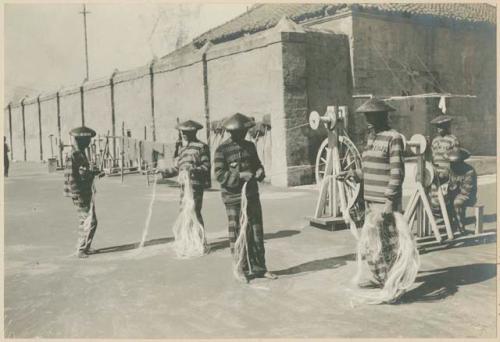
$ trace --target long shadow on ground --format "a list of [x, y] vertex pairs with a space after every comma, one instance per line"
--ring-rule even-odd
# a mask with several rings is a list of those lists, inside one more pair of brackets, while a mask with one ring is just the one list
[[[466, 239], [458, 240], [443, 241], [442, 243], [434, 246], [425, 247], [419, 250], [420, 254], [421, 255], [444, 250], [456, 248], [475, 246], [477, 245], [493, 243], [496, 242], [496, 234], [492, 234], [484, 236], [479, 236], [473, 235], [469, 232], [470, 236], [467, 236]], [[493, 232], [495, 231], [485, 230], [485, 233]]]
[[[269, 240], [287, 237], [295, 235], [300, 233], [300, 231], [298, 230], [283, 230], [273, 233], [264, 234], [264, 240]], [[224, 240], [214, 242], [209, 244], [210, 250], [212, 252], [223, 249], [228, 248], [229, 248], [229, 240], [225, 237]]]
[[[132, 243], [123, 245], [108, 247], [101, 248], [96, 250], [93, 254], [97, 254], [108, 253], [117, 252], [135, 249], [139, 247], [140, 243], [141, 242], [135, 242], [137, 243]], [[166, 238], [160, 238], [147, 241], [145, 241], [144, 246], [149, 246], [168, 243], [174, 241], [174, 237], [168, 237]]]
[[328, 269], [334, 269], [346, 265], [347, 261], [354, 261], [356, 257], [355, 253], [345, 255], [317, 260], [311, 261], [285, 269], [272, 272], [279, 276], [288, 275], [293, 275], [303, 273], [313, 272], [320, 271]]
[[416, 283], [423, 282], [418, 287], [408, 292], [402, 296], [398, 303], [403, 304], [418, 302], [431, 302], [441, 300], [458, 292], [459, 287], [479, 283], [490, 279], [496, 277], [496, 266], [492, 263], [475, 264], [465, 265], [439, 269], [425, 272], [416, 279]]

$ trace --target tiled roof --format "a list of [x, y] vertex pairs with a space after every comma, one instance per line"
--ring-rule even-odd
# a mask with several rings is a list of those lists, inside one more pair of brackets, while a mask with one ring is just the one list
[[317, 19], [350, 10], [365, 12], [379, 12], [400, 14], [406, 17], [421, 16], [427, 16], [474, 23], [486, 23], [496, 25], [496, 8], [490, 4], [425, 3], [351, 4], [340, 3], [328, 4], [314, 3], [308, 4], [287, 3], [283, 4], [257, 4], [241, 15], [201, 35], [192, 41], [198, 49], [208, 41], [215, 43], [236, 39], [246, 34], [250, 34], [268, 29], [275, 26], [282, 17], [286, 16], [297, 23], [301, 23], [313, 19]]

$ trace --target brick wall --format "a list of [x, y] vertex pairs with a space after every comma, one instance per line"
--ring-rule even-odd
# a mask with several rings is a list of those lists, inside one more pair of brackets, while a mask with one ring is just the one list
[[[426, 19], [422, 21], [394, 16], [369, 14], [355, 12], [308, 24], [312, 27], [345, 34], [349, 37], [353, 78], [354, 94], [372, 94], [380, 96], [414, 94], [430, 92], [449, 92], [457, 94], [476, 94], [478, 99], [452, 99], [448, 101], [448, 111], [455, 116], [454, 132], [468, 149], [478, 155], [496, 153], [496, 67], [495, 29], [486, 25], [465, 25], [457, 23], [442, 23], [436, 20]], [[399, 110], [391, 115], [391, 121], [394, 126], [409, 138], [416, 133], [431, 135], [435, 133], [429, 122], [439, 112], [437, 99], [412, 99], [390, 103]], [[364, 142], [365, 132], [364, 118], [358, 115], [351, 115], [349, 135], [361, 148]], [[362, 104], [364, 100], [357, 99], [353, 103], [352, 110]], [[475, 138], [481, 132], [482, 139]]]
[[211, 120], [219, 120], [238, 112], [254, 117], [257, 121], [261, 121], [264, 115], [270, 114], [272, 130], [265, 139], [261, 139], [257, 145], [257, 149], [266, 169], [267, 180], [275, 184], [286, 184], [286, 157], [283, 128], [284, 128], [282, 51], [281, 33], [277, 30], [271, 30], [235, 41], [216, 45], [210, 48], [207, 53], [207, 60], [210, 114]]
[[[448, 92], [456, 94], [476, 94], [478, 99], [452, 99], [447, 101], [449, 113], [455, 117], [454, 131], [464, 146], [470, 149], [474, 155], [495, 154], [496, 129], [495, 127], [496, 99], [495, 34], [488, 29], [457, 26], [442, 27], [428, 22], [420, 24], [407, 20], [394, 20], [366, 15], [354, 15], [353, 28], [354, 35], [353, 52], [355, 83], [355, 93], [372, 93], [378, 95], [392, 95], [415, 94], [430, 92]], [[437, 105], [438, 99], [412, 99], [403, 101], [394, 101], [390, 104], [399, 109], [391, 117], [393, 125], [408, 137], [416, 133], [435, 135], [434, 129], [429, 122], [440, 112]], [[359, 142], [363, 125], [361, 121], [355, 131], [355, 139]], [[481, 131], [481, 139], [476, 138]]]
[[309, 112], [316, 110], [323, 115], [328, 105], [349, 105], [351, 101], [351, 78], [349, 58], [349, 44], [346, 36], [320, 32], [305, 32], [303, 33], [289, 33], [283, 41], [283, 60], [284, 104], [286, 116], [286, 147], [288, 178], [288, 185], [308, 184], [314, 182], [315, 159], [321, 142], [327, 137], [327, 131], [322, 128], [317, 131], [312, 130], [308, 124]]

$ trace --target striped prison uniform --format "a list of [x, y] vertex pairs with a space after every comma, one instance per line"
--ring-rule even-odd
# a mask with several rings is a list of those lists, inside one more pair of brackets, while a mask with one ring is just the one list
[[[234, 246], [240, 231], [241, 193], [244, 182], [239, 177], [239, 172], [250, 172], [254, 174], [260, 169], [262, 170], [262, 176], [260, 180], [264, 178], [263, 167], [257, 153], [254, 143], [245, 140], [237, 143], [230, 138], [220, 144], [215, 153], [214, 166], [215, 175], [217, 180], [221, 185], [221, 193], [222, 199], [225, 205], [228, 218], [228, 229], [230, 248], [232, 255], [234, 252]], [[247, 230], [247, 249], [250, 266], [245, 258], [242, 271], [246, 274], [262, 275], [267, 271], [265, 259], [264, 237], [263, 228], [262, 211], [259, 194], [257, 180], [254, 178], [248, 182], [246, 189], [248, 204], [247, 209], [248, 223]]]
[[447, 159], [447, 154], [455, 148], [459, 148], [459, 140], [453, 135], [449, 134], [444, 136], [436, 136], [433, 140], [431, 146], [433, 164], [436, 172], [436, 176], [430, 188], [430, 202], [433, 214], [436, 218], [442, 218], [442, 214], [438, 196], [438, 187], [449, 181], [450, 171], [450, 163]]
[[393, 129], [389, 129], [378, 133], [368, 139], [362, 158], [364, 185], [363, 183], [365, 201], [372, 202], [383, 203], [387, 200], [391, 200], [394, 203], [400, 202], [402, 195], [402, 186], [404, 178], [403, 141], [400, 134]]
[[[175, 167], [167, 172], [169, 177], [177, 176], [180, 170], [189, 169], [195, 204], [195, 211], [200, 224], [205, 225], [201, 214], [204, 190], [211, 187], [210, 168], [211, 170], [210, 159], [210, 154], [208, 145], [196, 139], [197, 140], [190, 141], [185, 147], [181, 147], [177, 158]], [[184, 195], [184, 188], [182, 185], [181, 190], [181, 202]]]
[[447, 179], [449, 175], [450, 164], [447, 158], [447, 154], [455, 148], [459, 147], [459, 142], [457, 138], [453, 135], [449, 134], [449, 135], [435, 137], [432, 142], [431, 147], [433, 163], [436, 168], [437, 174], [441, 181], [443, 181]]
[[448, 187], [448, 192], [446, 197], [446, 201], [448, 204], [449, 209], [453, 214], [453, 219], [458, 220], [463, 224], [465, 217], [465, 207], [476, 205], [477, 197], [477, 176], [473, 167], [465, 162], [461, 162], [461, 163], [451, 168], [450, 169], [450, 177]]
[[79, 229], [78, 250], [83, 252], [88, 251], [92, 242], [97, 226], [97, 220], [95, 208], [93, 201], [93, 185], [94, 173], [91, 169], [84, 151], [74, 150], [66, 160], [65, 173], [65, 186], [64, 191], [66, 197], [71, 197], [78, 213], [79, 219]]
[[[390, 200], [393, 206], [392, 211], [402, 211], [402, 186], [404, 178], [404, 163], [403, 154], [404, 150], [402, 136], [392, 128], [384, 131], [374, 134], [369, 137], [362, 157], [364, 198], [366, 206], [366, 212], [372, 212], [380, 215], [384, 210], [386, 200]], [[395, 260], [398, 243], [398, 234], [394, 222], [385, 222], [379, 231], [379, 235], [382, 246], [381, 254], [365, 255], [366, 260], [373, 275], [378, 282], [383, 285], [386, 279], [387, 275]]]

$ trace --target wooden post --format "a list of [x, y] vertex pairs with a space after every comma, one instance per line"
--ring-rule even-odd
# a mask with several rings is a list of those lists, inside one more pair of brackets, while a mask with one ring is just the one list
[[202, 56], [203, 72], [203, 80], [204, 102], [205, 119], [206, 127], [206, 134], [207, 144], [209, 144], [209, 149], [213, 147], [211, 146], [210, 145], [210, 136], [211, 132], [210, 127], [210, 121], [209, 98], [208, 75], [208, 67], [206, 51], [205, 51]]
[[124, 154], [125, 135], [124, 122], [122, 122], [122, 137], [121, 159], [121, 183], [123, 183], [124, 179]]
[[12, 130], [12, 107], [10, 102], [8, 106], [9, 124], [9, 130], [10, 148], [11, 160], [13, 160], [13, 148], [12, 141], [13, 143]]
[[150, 75], [150, 95], [151, 107], [152, 127], [152, 139], [154, 143], [156, 140], [155, 118], [155, 113], [154, 92], [154, 71], [153, 69], [155, 61], [153, 60], [150, 65], [149, 69]]
[[117, 70], [115, 70], [112, 75], [110, 79], [110, 86], [111, 108], [111, 125], [112, 123], [111, 129], [112, 127], [111, 133], [113, 137], [112, 139], [112, 143], [113, 147], [112, 148], [113, 154], [112, 152], [113, 164], [114, 164], [117, 159], [116, 154], [116, 137], [115, 139], [116, 134], [115, 113], [114, 89], [115, 87], [114, 78], [117, 72]]
[[[53, 149], [53, 134], [51, 134], [49, 135], [51, 150], [51, 158], [55, 157], [54, 156]], [[57, 144], [57, 137], [56, 139], [56, 146]]]
[[59, 145], [57, 145], [59, 150], [59, 155], [60, 165], [62, 168], [63, 164], [63, 146], [61, 138], [61, 127], [60, 98], [60, 94], [58, 91], [56, 94], [57, 113], [57, 117], [58, 135]]
[[475, 219], [475, 235], [483, 233], [483, 218], [484, 206], [480, 205], [481, 206], [476, 206], [474, 207]]
[[41, 115], [41, 111], [40, 94], [37, 98], [38, 112], [39, 134], [39, 138], [40, 156], [40, 160], [43, 161], [43, 146], [42, 139], [43, 141], [42, 134], [42, 126]]
[[84, 90], [83, 86], [84, 85], [80, 86], [80, 91], [81, 109], [81, 118], [82, 126], [85, 126], [85, 116], [84, 111], [85, 113], [84, 106]]
[[148, 140], [147, 139], [147, 126], [144, 126], [144, 141]]
[[22, 120], [23, 138], [23, 144], [24, 154], [23, 152], [24, 157], [24, 161], [27, 161], [27, 156], [26, 141], [25, 122], [25, 107], [24, 103], [25, 99], [24, 97], [21, 101], [22, 115]]

